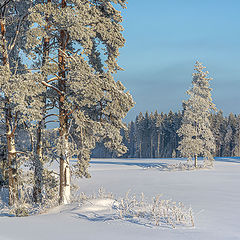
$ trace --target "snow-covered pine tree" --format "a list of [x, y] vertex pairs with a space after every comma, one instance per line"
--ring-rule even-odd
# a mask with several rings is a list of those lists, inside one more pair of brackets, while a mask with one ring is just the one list
[[240, 154], [240, 116], [238, 116], [236, 120], [236, 131], [234, 137], [234, 145], [233, 156], [238, 156], [239, 158]]
[[160, 113], [159, 115], [157, 111], [155, 111], [154, 116], [154, 123], [155, 133], [156, 137], [155, 135], [156, 140], [155, 147], [156, 151], [155, 149], [155, 157], [158, 158], [160, 157], [160, 142], [162, 131], [162, 119]]
[[177, 148], [176, 147], [177, 136], [176, 135], [177, 119], [177, 115], [170, 110], [164, 122], [164, 132], [165, 132], [164, 136], [166, 145], [165, 144], [164, 151], [165, 152], [164, 155], [167, 156], [172, 156], [173, 149]]
[[216, 145], [215, 156], [219, 157], [223, 156], [224, 148], [224, 137], [226, 133], [227, 129], [227, 123], [226, 119], [223, 115], [222, 109], [217, 112], [217, 114], [212, 113], [211, 116], [211, 129], [215, 139]]
[[[36, 136], [36, 145], [34, 149], [34, 157], [33, 161], [34, 171], [34, 177], [33, 198], [35, 203], [41, 203], [42, 201], [42, 194], [44, 178], [43, 176], [44, 172], [44, 145], [43, 147], [44, 141], [44, 131], [46, 127], [46, 121], [48, 118], [53, 116], [53, 114], [47, 114], [47, 108], [53, 109], [52, 105], [48, 107], [47, 100], [47, 87], [44, 85], [45, 90], [42, 95], [40, 100], [44, 106], [43, 110], [42, 111], [42, 116], [41, 120], [37, 123]], [[41, 66], [44, 68], [48, 60], [50, 51], [50, 37], [46, 34], [43, 38], [42, 50], [38, 50], [42, 52]], [[45, 25], [44, 29], [46, 33], [48, 32], [50, 28], [49, 19], [50, 15], [46, 14], [45, 21]], [[45, 77], [44, 81], [47, 82], [48, 78], [48, 73], [44, 74], [44, 78]], [[43, 2], [43, 4], [51, 3], [51, 0], [47, 0], [46, 2]]]
[[18, 167], [21, 161], [17, 161], [17, 154], [22, 154], [21, 149], [17, 149], [15, 136], [18, 131], [19, 127], [24, 126], [32, 120], [36, 120], [41, 107], [38, 103], [34, 108], [34, 106], [41, 91], [41, 87], [37, 86], [36, 81], [40, 82], [41, 75], [37, 73], [32, 73], [28, 71], [22, 61], [20, 53], [25, 44], [25, 33], [28, 29], [29, 23], [27, 20], [28, 10], [32, 1], [18, 1], [1, 1], [0, 10], [1, 39], [0, 50], [1, 57], [0, 70], [1, 111], [1, 118], [5, 118], [5, 125], [7, 152], [7, 166], [8, 178], [9, 200], [9, 205], [12, 205], [18, 201]]
[[236, 135], [237, 125], [237, 120], [236, 115], [235, 115], [232, 113], [230, 113], [228, 118], [227, 120], [226, 133], [224, 137], [224, 142], [223, 147], [224, 151], [223, 152], [223, 156], [234, 156], [234, 136]]
[[228, 157], [232, 155], [233, 141], [234, 140], [233, 137], [233, 130], [231, 126], [232, 125], [228, 125], [226, 131], [227, 129], [224, 139], [223, 150], [223, 155], [224, 157]]
[[142, 152], [142, 157], [147, 158], [149, 158], [151, 155], [151, 137], [150, 128], [151, 122], [150, 117], [148, 111], [146, 111], [143, 121], [143, 133], [142, 148], [141, 146]]
[[[68, 203], [70, 200], [70, 167], [69, 160], [71, 156], [78, 155], [78, 161], [73, 170], [80, 176], [89, 176], [87, 169], [91, 150], [95, 147], [95, 142], [100, 140], [104, 141], [106, 147], [117, 150], [120, 154], [125, 153], [126, 149], [121, 143], [122, 138], [120, 134], [120, 129], [124, 127], [122, 120], [133, 105], [133, 101], [131, 96], [125, 89], [121, 82], [115, 82], [112, 74], [121, 69], [117, 63], [117, 58], [119, 54], [119, 48], [124, 46], [125, 41], [122, 35], [123, 28], [121, 25], [122, 20], [121, 13], [114, 8], [113, 4], [118, 4], [122, 7], [125, 7], [125, 0], [111, 1], [86, 1], [76, 0], [72, 1], [64, 0], [36, 4], [32, 10], [31, 19], [34, 23], [28, 35], [29, 48], [35, 50], [32, 54], [37, 60], [40, 56], [38, 49], [43, 49], [42, 44], [42, 40], [46, 35], [50, 40], [51, 47], [49, 57], [45, 65], [40, 71], [47, 76], [52, 76], [52, 78], [41, 82], [49, 91], [48, 98], [58, 110], [59, 136], [57, 143], [57, 155], [60, 161], [60, 203]], [[51, 27], [46, 30], [46, 16]]]
[[15, 164], [16, 166], [16, 155], [14, 134], [16, 128], [14, 123], [13, 128], [11, 125], [14, 120], [13, 119], [12, 113], [9, 96], [10, 95], [9, 91], [10, 71], [10, 67], [8, 46], [9, 40], [6, 35], [7, 31], [12, 31], [7, 29], [7, 24], [6, 19], [8, 16], [8, 10], [12, 7], [10, 7], [8, 2], [4, 1], [5, 2], [1, 2], [0, 13], [1, 35], [1, 67], [0, 72], [1, 80], [0, 78], [1, 88], [1, 110], [6, 110], [1, 112], [1, 118], [4, 118], [5, 114], [5, 119], [7, 151], [7, 164], [2, 165], [8, 168], [2, 170], [4, 175], [6, 175], [5, 171], [8, 171], [9, 193], [9, 205], [12, 205], [16, 201], [17, 197], [17, 188], [16, 169]]
[[137, 117], [136, 118], [136, 122], [135, 120], [136, 124], [135, 123], [136, 131], [136, 139], [137, 143], [136, 150], [136, 157], [141, 158], [142, 158], [142, 150], [144, 138], [144, 130], [145, 132], [144, 125], [144, 117], [141, 111]]
[[178, 149], [180, 152], [182, 157], [186, 157], [190, 159], [195, 158], [195, 167], [197, 167], [197, 157], [200, 156], [204, 157], [206, 164], [208, 159], [213, 164], [213, 158], [212, 154], [215, 150], [215, 141], [213, 135], [211, 131], [209, 118], [211, 111], [216, 109], [212, 101], [211, 92], [209, 81], [213, 79], [208, 78], [208, 72], [203, 70], [206, 68], [201, 63], [197, 61], [194, 70], [197, 72], [193, 73], [192, 88], [186, 92], [189, 96], [189, 98], [187, 101], [183, 101], [183, 107], [184, 111], [183, 115], [182, 124], [180, 128], [177, 132], [181, 138]]
[[155, 128], [154, 119], [154, 115], [151, 111], [149, 118], [150, 123], [149, 124], [149, 130], [150, 146], [150, 150], [149, 148], [150, 152], [149, 157], [153, 158], [154, 156], [154, 142], [155, 130], [156, 132]]

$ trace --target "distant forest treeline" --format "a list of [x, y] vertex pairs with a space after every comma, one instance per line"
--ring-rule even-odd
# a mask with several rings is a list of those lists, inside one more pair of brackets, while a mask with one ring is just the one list
[[[123, 142], [128, 147], [128, 152], [121, 157], [128, 158], [158, 158], [179, 157], [180, 153], [177, 149], [179, 140], [180, 140], [176, 132], [180, 128], [182, 117], [182, 112], [173, 113], [171, 110], [168, 114], [162, 113], [159, 114], [156, 110], [155, 114], [146, 112], [144, 115], [140, 112], [135, 121], [132, 121], [127, 125], [126, 130], [122, 130]], [[237, 115], [230, 113], [229, 116], [224, 116], [222, 110], [214, 114], [211, 114], [210, 119], [212, 132], [214, 135], [216, 143], [216, 151], [214, 154], [215, 157], [240, 156], [240, 115]], [[109, 157], [116, 157], [115, 153], [105, 148], [103, 143], [98, 143], [91, 156], [96, 158], [100, 157], [104, 158]]]

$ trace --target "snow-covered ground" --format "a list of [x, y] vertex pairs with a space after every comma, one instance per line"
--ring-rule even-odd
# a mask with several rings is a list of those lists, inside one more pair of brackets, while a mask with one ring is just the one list
[[179, 160], [161, 159], [95, 159], [91, 161], [91, 179], [82, 179], [79, 181], [80, 187], [80, 191], [88, 194], [92, 194], [97, 192], [99, 188], [104, 187], [106, 191], [111, 192], [117, 197], [124, 196], [128, 190], [138, 195], [143, 192], [146, 198], [150, 198], [158, 194], [162, 194], [162, 199], [170, 199], [183, 202], [185, 206], [191, 206], [194, 213], [195, 223], [195, 227], [178, 227], [175, 229], [165, 226], [147, 226], [139, 222], [120, 220], [114, 220], [101, 213], [107, 211], [111, 211], [111, 207], [114, 201], [109, 199], [94, 200], [85, 205], [80, 207], [76, 204], [56, 208], [42, 215], [20, 218], [14, 217], [0, 216], [0, 240], [43, 240], [76, 240], [81, 239], [88, 240], [104, 239], [125, 240], [136, 239], [140, 240], [175, 239], [179, 240], [184, 239], [229, 240], [240, 239], [240, 158], [217, 158], [215, 164], [215, 168], [208, 170], [186, 171], [164, 171], [166, 164], [179, 162]]

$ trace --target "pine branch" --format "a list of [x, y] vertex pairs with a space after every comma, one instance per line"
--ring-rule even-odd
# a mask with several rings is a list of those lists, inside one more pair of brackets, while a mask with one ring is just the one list
[[54, 116], [59, 117], [59, 115], [57, 114], [50, 114], [46, 115], [43, 119], [43, 120], [51, 116]]
[[45, 122], [45, 124], [51, 123], [60, 122], [57, 120], [52, 120]]
[[47, 87], [51, 88], [56, 91], [59, 95], [63, 96], [64, 94], [57, 88], [51, 85], [44, 81], [41, 81], [42, 84]]
[[59, 78], [61, 77], [57, 76], [55, 77], [50, 79], [46, 82], [48, 83], [61, 79]]

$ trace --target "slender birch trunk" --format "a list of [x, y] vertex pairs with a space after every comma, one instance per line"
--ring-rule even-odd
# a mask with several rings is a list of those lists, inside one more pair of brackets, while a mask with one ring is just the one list
[[[68, 150], [69, 150], [68, 141], [68, 121], [67, 112], [64, 108], [66, 85], [65, 55], [66, 47], [68, 40], [68, 33], [64, 30], [60, 30], [60, 40], [59, 44], [60, 50], [58, 54], [59, 74], [60, 80], [58, 81], [59, 89], [62, 93], [59, 97], [59, 118], [60, 124], [59, 131], [59, 135], [62, 142], [62, 150], [60, 158], [60, 181], [59, 204], [66, 204], [70, 203], [70, 174]], [[66, 7], [66, 0], [62, 0], [61, 7], [64, 8]]]

